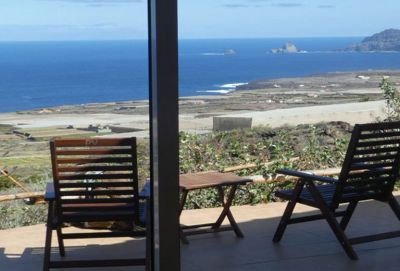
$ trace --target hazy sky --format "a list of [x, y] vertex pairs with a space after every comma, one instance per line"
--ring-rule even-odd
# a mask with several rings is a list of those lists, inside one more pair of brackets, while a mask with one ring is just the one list
[[[400, 0], [394, 0], [251, 0], [179, 0], [179, 28], [180, 38], [249, 38], [272, 37], [307, 37], [330, 36], [366, 36], [383, 30], [387, 28], [400, 28], [400, 22], [398, 18], [400, 10]], [[147, 0], [0, 0], [0, 40], [70, 40], [93, 39], [142, 39], [147, 37]]]

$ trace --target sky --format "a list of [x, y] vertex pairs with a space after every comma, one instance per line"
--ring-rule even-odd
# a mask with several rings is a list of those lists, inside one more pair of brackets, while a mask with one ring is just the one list
[[[323, 37], [368, 36], [388, 28], [400, 28], [400, 21], [398, 17], [400, 6], [399, 0], [245, 0], [179, 0], [179, 35], [180, 39], [231, 38], [262, 38], [285, 37]], [[0, 0], [0, 41], [21, 41], [58, 40], [106, 40], [145, 39], [147, 35], [147, 0]]]

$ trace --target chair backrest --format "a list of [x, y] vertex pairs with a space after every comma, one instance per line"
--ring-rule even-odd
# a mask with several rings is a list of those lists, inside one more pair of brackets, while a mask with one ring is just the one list
[[[77, 204], [84, 205], [103, 204], [114, 206], [120, 204], [131, 204], [135, 214], [134, 221], [139, 222], [139, 207], [136, 144], [136, 138], [78, 138], [66, 139], [56, 138], [50, 141], [51, 156], [56, 202], [56, 207], [61, 221], [64, 214], [72, 211], [71, 205]], [[96, 210], [101, 213], [101, 208]]]
[[357, 124], [354, 128], [339, 178], [339, 183], [334, 196], [333, 203], [336, 204], [347, 199], [352, 199], [384, 198], [390, 195], [393, 190], [396, 181], [399, 175], [400, 143], [400, 122], [385, 122], [383, 123]]

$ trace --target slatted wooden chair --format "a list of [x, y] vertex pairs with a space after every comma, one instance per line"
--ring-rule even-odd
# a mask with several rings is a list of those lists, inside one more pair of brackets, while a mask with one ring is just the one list
[[[51, 242], [53, 229], [57, 233], [60, 255], [65, 257], [64, 239], [116, 237], [137, 237], [146, 236], [144, 221], [140, 221], [140, 205], [143, 201], [138, 194], [138, 186], [136, 144], [136, 138], [113, 139], [107, 138], [83, 138], [79, 139], [52, 139], [50, 144], [54, 183], [48, 184], [45, 198], [48, 202], [48, 216], [43, 270], [47, 271], [51, 268], [92, 267], [146, 265], [146, 258], [105, 260], [63, 261], [51, 261]], [[126, 231], [63, 233], [62, 226], [67, 223], [101, 222], [106, 221], [122, 221], [130, 223], [133, 229]], [[107, 250], [103, 254], [107, 256]]]
[[[284, 169], [276, 171], [279, 173], [299, 177], [294, 189], [277, 191], [276, 196], [289, 201], [273, 238], [274, 243], [280, 241], [288, 224], [292, 224], [320, 219], [326, 219], [333, 232], [349, 257], [354, 260], [358, 259], [357, 253], [353, 250], [352, 245], [400, 236], [400, 231], [390, 232], [348, 239], [344, 232], [359, 201], [372, 199], [388, 203], [400, 221], [400, 207], [392, 193], [395, 183], [399, 176], [400, 148], [400, 122], [388, 122], [386, 123], [379, 123], [355, 125], [339, 177], [337, 179], [312, 175], [302, 172]], [[313, 215], [304, 217], [290, 218], [297, 202], [317, 208], [321, 211], [321, 215]], [[343, 203], [349, 203], [345, 211], [338, 211], [339, 205]], [[343, 217], [338, 223], [336, 217]]]

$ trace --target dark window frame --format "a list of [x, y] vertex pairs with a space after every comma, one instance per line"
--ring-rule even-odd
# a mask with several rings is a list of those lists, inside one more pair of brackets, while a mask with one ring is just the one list
[[149, 62], [149, 86], [150, 108], [150, 156], [152, 208], [151, 239], [152, 248], [150, 270], [180, 271], [179, 208], [179, 140], [178, 117], [178, 33], [177, 0], [148, 0]]

